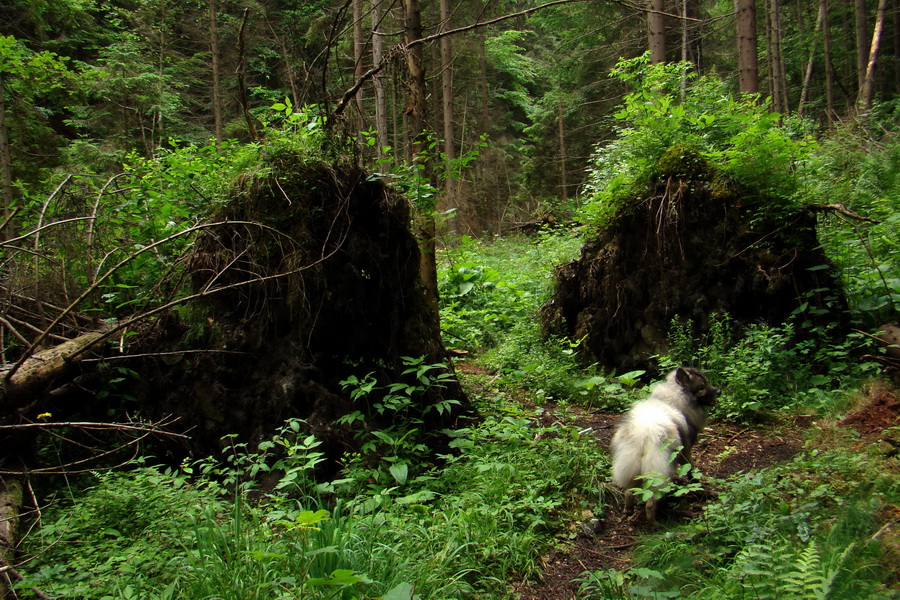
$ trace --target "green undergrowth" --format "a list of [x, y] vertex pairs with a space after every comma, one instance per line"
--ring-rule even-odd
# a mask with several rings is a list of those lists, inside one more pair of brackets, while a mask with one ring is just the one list
[[[579, 430], [566, 425], [538, 426], [522, 412], [498, 409], [477, 426], [452, 432], [455, 451], [415, 478], [359, 488], [347, 479], [317, 484], [311, 474], [321, 457], [314, 439], [302, 433], [299, 421], [290, 421], [279, 435], [256, 451], [235, 444], [221, 461], [208, 459], [173, 469], [139, 467], [127, 472], [94, 475], [90, 489], [54, 504], [42, 514], [42, 526], [26, 537], [20, 569], [27, 579], [18, 586], [24, 596], [32, 585], [54, 598], [244, 598], [445, 598], [506, 597], [509, 581], [537, 574], [541, 555], [552, 547], [554, 534], [578, 511], [601, 506], [607, 462], [603, 451]], [[256, 490], [255, 479], [266, 471], [281, 477], [271, 491]]]
[[721, 491], [704, 506], [701, 517], [648, 537], [636, 548], [634, 566], [626, 572], [606, 571], [585, 572], [581, 577], [580, 598], [760, 598], [859, 599], [900, 597], [895, 574], [896, 563], [887, 558], [898, 551], [896, 537], [888, 545], [882, 537], [891, 514], [884, 511], [900, 501], [896, 459], [885, 461], [883, 456], [849, 448], [854, 440], [845, 438], [839, 447], [830, 449], [808, 448], [791, 460], [765, 469], [741, 473], [727, 480], [708, 480], [706, 484]]
[[444, 250], [440, 259], [441, 320], [445, 346], [472, 353], [466, 360], [494, 374], [490, 379], [502, 389], [527, 389], [529, 398], [536, 402], [555, 401], [563, 404], [575, 402], [597, 408], [616, 410], [628, 405], [634, 397], [632, 388], [639, 373], [613, 375], [580, 363], [575, 355], [579, 342], [543, 334], [539, 309], [551, 299], [554, 289], [555, 266], [578, 257], [583, 238], [581, 230], [547, 230], [538, 236], [513, 236], [484, 240], [474, 240], [464, 237], [459, 245]]
[[[344, 391], [357, 402], [374, 402], [387, 427], [378, 431], [360, 414], [345, 415], [343, 423], [357, 432], [358, 450], [341, 458], [342, 470], [333, 481], [313, 478], [325, 451], [299, 420], [291, 420], [271, 439], [252, 449], [227, 436], [225, 454], [166, 468], [153, 466], [149, 459], [124, 472], [91, 475], [44, 509], [20, 546], [18, 594], [27, 599], [32, 586], [57, 599], [270, 599], [319, 598], [408, 600], [425, 599], [513, 598], [511, 582], [539, 578], [547, 555], [572, 534], [581, 515], [620, 509], [608, 494], [609, 458], [588, 429], [579, 429], [566, 413], [567, 404], [580, 403], [587, 410], [621, 411], [648, 392], [639, 373], [607, 373], [575, 362], [576, 342], [541, 337], [537, 311], [552, 291], [552, 266], [577, 255], [578, 235], [559, 233], [484, 242], [466, 241], [445, 253], [441, 277], [448, 344], [472, 352], [457, 369], [481, 419], [441, 433], [449, 442], [439, 455], [422, 431], [422, 415], [406, 410], [426, 385], [442, 385], [446, 373], [410, 357], [415, 382], [384, 384], [364, 375], [346, 377]], [[703, 515], [683, 524], [668, 523], [641, 541], [631, 570], [584, 572], [578, 598], [891, 598], [894, 590], [888, 555], [898, 552], [886, 517], [900, 502], [896, 460], [844, 432], [825, 441], [809, 440], [800, 455], [782, 464], [700, 484], [716, 493], [703, 502]], [[875, 372], [858, 360], [859, 339], [819, 346], [797, 342], [792, 327], [804, 326], [800, 314], [796, 324], [740, 328], [723, 317], [703, 339], [692, 339], [687, 324], [672, 323], [669, 355], [656, 357], [664, 368], [686, 361], [701, 365], [723, 392], [715, 418], [732, 422], [769, 420], [792, 413], [842, 416], [850, 391]], [[451, 402], [427, 408], [450, 413], [458, 408]]]

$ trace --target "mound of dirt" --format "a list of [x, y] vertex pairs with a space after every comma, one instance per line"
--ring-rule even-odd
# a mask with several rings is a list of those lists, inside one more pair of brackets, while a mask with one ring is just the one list
[[[886, 387], [879, 387], [870, 394], [862, 405], [851, 412], [841, 421], [841, 425], [851, 427], [860, 433], [863, 440], [871, 441], [872, 439], [882, 437], [886, 430], [900, 425], [900, 402], [892, 390]], [[892, 438], [899, 438], [895, 441], [900, 445], [900, 438], [895, 434]]]
[[[162, 327], [157, 346], [169, 344], [174, 352], [189, 345], [205, 351], [142, 365], [145, 383], [140, 397], [146, 414], [180, 416], [184, 425], [191, 428], [193, 450], [208, 451], [223, 435], [233, 433], [252, 444], [268, 436], [288, 418], [301, 418], [334, 458], [356, 443], [350, 431], [335, 424], [335, 419], [359, 409], [366, 417], [366, 426], [384, 426], [391, 415], [376, 412], [377, 391], [364, 401], [354, 402], [339, 383], [351, 375], [374, 374], [380, 384], [411, 382], [403, 357], [424, 358], [425, 364], [448, 363], [439, 333], [437, 315], [426, 304], [419, 277], [419, 248], [410, 230], [409, 206], [406, 199], [356, 167], [313, 162], [288, 154], [271, 156], [266, 174], [240, 188], [216, 218], [225, 224], [208, 229], [197, 242], [185, 268], [196, 291], [205, 295], [191, 308], [187, 330], [171, 323]], [[435, 431], [450, 424], [447, 416], [425, 408], [447, 398], [461, 402], [460, 414], [469, 408], [462, 388], [454, 381], [423, 391], [408, 410], [423, 421], [422, 429]]]
[[693, 324], [696, 339], [709, 330], [711, 317], [726, 313], [740, 322], [781, 324], [799, 307], [818, 324], [843, 323], [846, 304], [828, 260], [817, 241], [815, 215], [792, 205], [751, 196], [685, 147], [675, 146], [660, 160], [660, 177], [652, 190], [621, 210], [614, 222], [584, 245], [579, 259], [558, 267], [555, 296], [542, 312], [546, 331], [581, 341], [582, 358], [622, 371], [653, 368], [650, 357], [667, 351], [666, 336], [674, 317]]

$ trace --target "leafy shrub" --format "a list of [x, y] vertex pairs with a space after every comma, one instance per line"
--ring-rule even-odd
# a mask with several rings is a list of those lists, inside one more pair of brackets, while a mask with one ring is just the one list
[[879, 582], [889, 575], [874, 563], [877, 546], [870, 537], [874, 526], [873, 513], [883, 502], [896, 502], [898, 489], [890, 476], [880, 473], [866, 457], [846, 452], [811, 452], [760, 472], [743, 474], [729, 481], [716, 481], [723, 489], [717, 500], [707, 505], [702, 517], [676, 529], [669, 535], [656, 537], [640, 548], [636, 560], [639, 566], [663, 574], [662, 580], [652, 582], [654, 590], [680, 593], [678, 597], [698, 598], [721, 597], [782, 598], [876, 598]]
[[552, 270], [554, 266], [574, 256], [580, 247], [580, 236], [570, 233], [547, 233], [536, 239], [514, 236], [479, 242], [463, 235], [459, 246], [445, 250], [440, 260], [439, 277], [442, 328], [446, 331], [445, 343], [450, 347], [459, 347], [472, 350], [494, 347], [515, 325], [524, 321], [535, 321], [534, 316], [542, 302], [549, 297], [552, 287]]
[[711, 412], [716, 417], [745, 422], [769, 416], [778, 411], [797, 407], [822, 409], [827, 411], [839, 408], [843, 398], [829, 391], [836, 386], [851, 386], [875, 370], [877, 366], [870, 362], [860, 362], [859, 357], [871, 348], [871, 340], [854, 332], [841, 343], [823, 337], [797, 336], [793, 323], [776, 326], [755, 324], [742, 328], [728, 316], [713, 318], [707, 335], [699, 340], [694, 337], [692, 324], [673, 319], [669, 335], [669, 353], [658, 358], [661, 369], [668, 370], [683, 364], [700, 365], [711, 379], [723, 392]]
[[163, 474], [153, 469], [139, 469], [128, 473], [95, 475], [95, 485], [69, 502], [58, 502], [43, 513], [43, 526], [25, 539], [24, 549], [30, 559], [22, 572], [28, 576], [22, 587], [36, 587], [55, 598], [76, 598], [83, 599], [117, 597], [127, 588], [149, 594], [172, 583], [178, 572], [172, 566], [184, 558], [183, 548], [190, 543], [193, 521], [200, 517], [203, 505], [213, 510], [222, 505], [214, 494], [188, 486], [184, 476]]
[[900, 240], [900, 146], [896, 137], [887, 139], [883, 147], [875, 147], [845, 131], [839, 131], [826, 141], [814, 157], [814, 169], [810, 170], [806, 181], [807, 195], [821, 203], [841, 204], [866, 217], [877, 219], [878, 223], [865, 223], [834, 216], [820, 218], [820, 238], [827, 253], [837, 266], [842, 278], [843, 287], [851, 309], [865, 327], [875, 327], [895, 318], [900, 299], [900, 267], [893, 257]]
[[[722, 172], [718, 179], [734, 182], [748, 192], [770, 201], [768, 208], [794, 201], [800, 184], [797, 168], [815, 147], [813, 140], [805, 135], [802, 122], [792, 121], [785, 127], [785, 119], [751, 97], [733, 97], [724, 82], [713, 76], [696, 77], [688, 63], [650, 64], [646, 54], [633, 59], [621, 60], [611, 74], [634, 90], [625, 97], [623, 108], [613, 115], [622, 122], [616, 140], [595, 150], [588, 189], [591, 199], [584, 207], [586, 221], [601, 228], [647, 190], [656, 179], [670, 173], [664, 158], [671, 147], [680, 147], [679, 156], [697, 156], [692, 162], [698, 171], [689, 174], [695, 178], [710, 177], [712, 172], [701, 164], [706, 161]], [[685, 80], [689, 83], [682, 96], [681, 84]]]

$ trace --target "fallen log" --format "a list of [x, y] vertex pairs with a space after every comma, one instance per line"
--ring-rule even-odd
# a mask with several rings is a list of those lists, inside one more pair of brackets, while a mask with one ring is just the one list
[[60, 386], [77, 373], [78, 364], [92, 346], [104, 339], [105, 331], [93, 331], [36, 353], [21, 363], [17, 370], [13, 365], [0, 366], [0, 412], [6, 420], [17, 410], [28, 404], [41, 394]]
[[[17, 531], [20, 510], [23, 494], [22, 486], [17, 480], [0, 478], [0, 564], [5, 565], [12, 564], [14, 551], [18, 540]], [[11, 588], [12, 581], [5, 574], [0, 580], [0, 594], [4, 598]]]

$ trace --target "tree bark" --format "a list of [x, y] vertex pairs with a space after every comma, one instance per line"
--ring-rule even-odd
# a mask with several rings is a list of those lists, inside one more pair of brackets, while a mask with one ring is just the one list
[[[686, 63], [689, 59], [689, 45], [688, 10], [688, 0], [681, 0], [681, 61]], [[681, 76], [680, 87], [681, 98], [684, 102], [687, 92], [687, 74], [686, 72]]]
[[[418, 0], [402, 0], [406, 49], [406, 60], [409, 77], [408, 90], [408, 103], [404, 113], [408, 118], [410, 141], [411, 164], [422, 164], [422, 176], [428, 178], [428, 157], [424, 155], [426, 151], [426, 133], [425, 129], [427, 104], [425, 89], [425, 75], [422, 43], [412, 43], [422, 39], [421, 13]], [[421, 255], [420, 269], [425, 297], [435, 314], [438, 314], [439, 302], [436, 262], [435, 227], [434, 207], [417, 206]]]
[[[383, 159], [384, 149], [389, 146], [388, 135], [387, 106], [383, 79], [380, 73], [373, 80], [375, 104], [375, 124], [376, 128], [377, 152], [379, 158]], [[372, 41], [372, 56], [374, 65], [381, 64], [383, 57], [383, 41], [381, 35], [381, 21], [382, 17], [381, 6], [381, 0], [372, 0], [371, 5], [372, 30], [373, 34]]]
[[[454, 235], [458, 233], [458, 212], [459, 204], [456, 191], [457, 183], [453, 170], [456, 157], [455, 148], [455, 139], [453, 91], [453, 59], [451, 38], [447, 36], [440, 39], [440, 49], [442, 76], [442, 104], [445, 165], [445, 205], [447, 210], [454, 211], [447, 221], [448, 232]], [[440, 16], [443, 30], [448, 28], [451, 13], [449, 0], [440, 0]]]
[[831, 43], [829, 21], [829, 7], [828, 0], [822, 0], [823, 4], [823, 58], [825, 66], [826, 90], [826, 108], [827, 122], [829, 126], [833, 126], [836, 116], [834, 98], [834, 76], [831, 52]]
[[869, 56], [869, 44], [867, 18], [866, 4], [866, 0], [855, 0], [855, 22], [856, 44], [857, 73], [858, 79], [858, 90], [864, 89]]
[[[800, 98], [798, 106], [798, 115], [803, 117], [805, 105], [808, 98], [809, 88], [813, 73], [815, 50], [815, 44], [810, 50], [810, 54], [806, 69]], [[821, 30], [825, 16], [826, 6], [824, 0], [820, 4], [815, 31], [817, 32]]]
[[650, 60], [651, 64], [661, 64], [666, 61], [664, 3], [664, 0], [648, 0], [648, 21], [649, 37], [648, 42], [650, 54]]
[[6, 367], [0, 370], [2, 381], [0, 388], [0, 406], [3, 415], [10, 415], [41, 393], [55, 387], [66, 377], [73, 373], [79, 360], [91, 346], [104, 337], [104, 331], [95, 331], [83, 335], [33, 355], [23, 362], [20, 368], [10, 375], [10, 368]]
[[859, 93], [857, 105], [859, 113], [863, 113], [871, 109], [874, 94], [875, 78], [875, 73], [881, 37], [883, 30], [886, 8], [886, 0], [879, 0], [876, 15], [876, 22], [872, 37], [871, 45], [868, 56], [868, 62], [863, 85]]
[[738, 0], [736, 5], [737, 11], [736, 22], [738, 54], [739, 86], [739, 92], [753, 94], [758, 93], [758, 69], [756, 23], [756, 11], [755, 0]]
[[558, 103], [558, 136], [560, 156], [561, 176], [561, 197], [564, 201], [567, 200], [567, 190], [568, 186], [567, 177], [567, 155], [565, 142], [564, 115], [561, 99]]
[[[18, 542], [18, 524], [23, 498], [22, 484], [15, 480], [0, 478], [0, 567], [15, 564], [15, 549]], [[0, 596], [7, 598], [11, 587], [11, 581], [4, 576], [0, 581]]]
[[[354, 76], [355, 80], [359, 80], [362, 76], [364, 72], [363, 63], [363, 54], [365, 46], [362, 31], [362, 0], [352, 0], [353, 24], [352, 28], [353, 44], [354, 70]], [[365, 127], [364, 93], [361, 87], [355, 97], [357, 112], [357, 131], [362, 131]]]
[[0, 174], [2, 190], [2, 213], [0, 213], [0, 242], [8, 239], [11, 235], [10, 223], [12, 219], [13, 205], [13, 194], [11, 170], [11, 161], [6, 118], [6, 108], [3, 75], [0, 72]]
[[771, 93], [774, 112], [783, 113], [789, 112], [789, 106], [787, 96], [785, 68], [781, 48], [781, 38], [782, 40], [780, 13], [780, 0], [768, 0], [767, 9], [767, 26], [769, 41], [769, 77], [771, 84]]
[[222, 123], [222, 92], [221, 81], [219, 71], [219, 28], [216, 22], [216, 0], [209, 0], [209, 51], [212, 64], [212, 89], [213, 111], [213, 120], [215, 124], [216, 136], [216, 144], [220, 144], [224, 141]]

